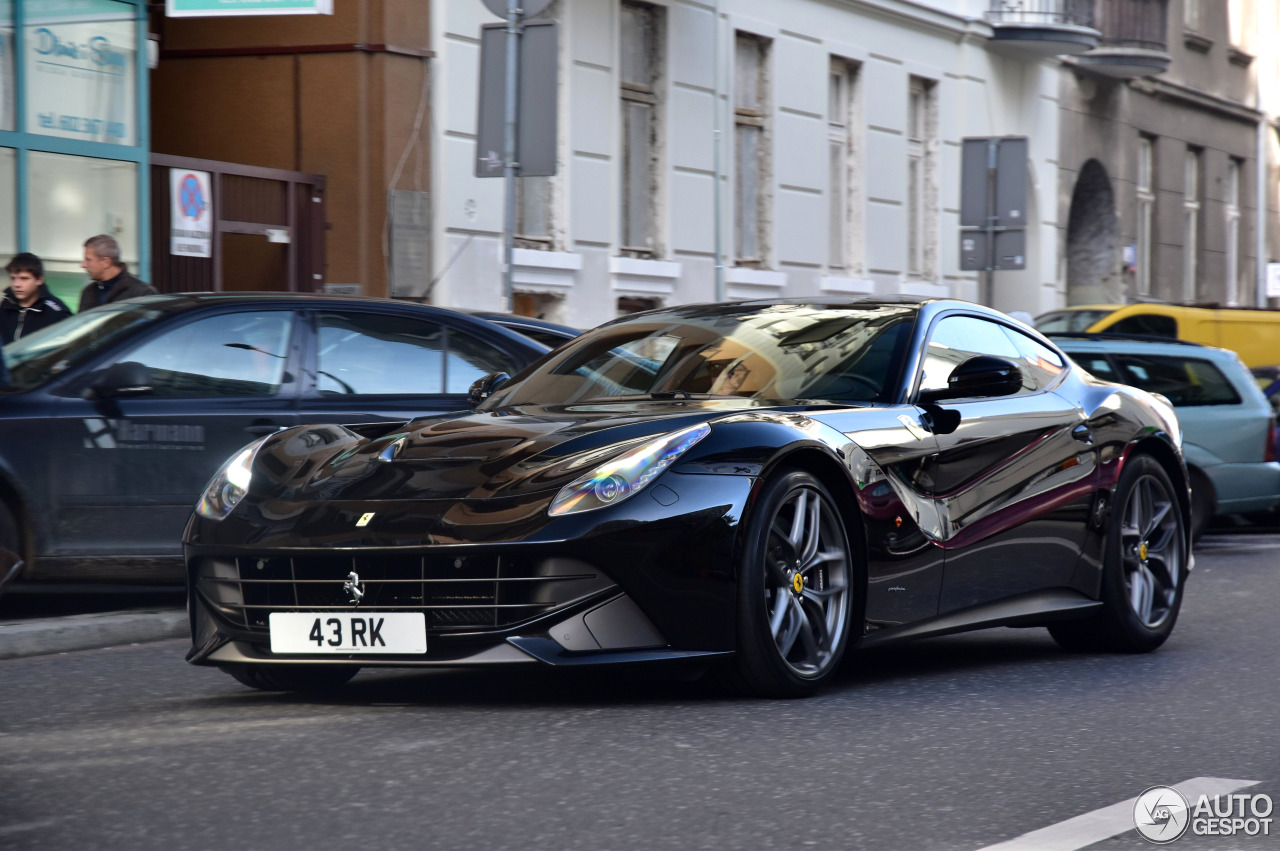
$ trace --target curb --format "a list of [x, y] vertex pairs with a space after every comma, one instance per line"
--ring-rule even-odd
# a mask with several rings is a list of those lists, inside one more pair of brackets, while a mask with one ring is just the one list
[[0, 660], [36, 656], [185, 637], [190, 633], [187, 613], [182, 610], [166, 609], [69, 616], [0, 624]]

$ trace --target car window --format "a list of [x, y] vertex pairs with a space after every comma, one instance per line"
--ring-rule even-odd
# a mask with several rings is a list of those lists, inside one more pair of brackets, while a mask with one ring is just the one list
[[1000, 326], [1020, 354], [1020, 367], [1035, 380], [1036, 385], [1042, 387], [1051, 383], [1065, 369], [1065, 364], [1058, 353], [1029, 336], [1007, 326]]
[[437, 394], [444, 392], [444, 328], [438, 324], [406, 317], [359, 313], [324, 312], [318, 316], [317, 388], [321, 394], [332, 395], [370, 394], [374, 395]]
[[271, 396], [279, 392], [287, 358], [292, 314], [286, 310], [219, 314], [183, 324], [123, 355], [119, 360], [139, 362], [149, 368], [153, 395], [161, 397], [200, 397]]
[[[920, 387], [921, 391], [945, 389], [951, 372], [961, 363], [975, 356], [985, 355], [1001, 357], [1022, 365], [1022, 354], [1000, 324], [975, 317], [954, 315], [945, 317], [934, 326], [926, 351]], [[1039, 387], [1035, 376], [1030, 370], [1023, 368], [1023, 393], [1034, 391]]]
[[1046, 313], [1036, 318], [1034, 327], [1043, 334], [1057, 334], [1080, 333], [1085, 331], [1091, 326], [1114, 311], [1108, 310], [1064, 310]]
[[1076, 353], [1071, 356], [1076, 364], [1097, 378], [1108, 381], [1121, 382], [1121, 379], [1105, 355], [1095, 354]]
[[1104, 329], [1102, 333], [1138, 334], [1176, 339], [1178, 335], [1177, 321], [1173, 317], [1151, 314], [1137, 314], [1125, 318]]
[[884, 401], [900, 387], [905, 348], [914, 323], [914, 309], [897, 306], [866, 308], [787, 304], [764, 307], [746, 304], [723, 315], [702, 305], [676, 308], [607, 324], [565, 344], [526, 375], [490, 398], [486, 409], [523, 404], [566, 404], [625, 396], [695, 394], [765, 400], [817, 399], [850, 402]]
[[449, 328], [446, 364], [446, 393], [467, 393], [474, 382], [485, 375], [499, 371], [514, 375], [518, 370], [511, 358], [490, 344], [465, 332]]
[[1157, 392], [1167, 397], [1173, 405], [1181, 407], [1234, 404], [1241, 403], [1241, 398], [1217, 366], [1206, 360], [1186, 358], [1127, 354], [1113, 354], [1121, 372], [1120, 381], [1150, 392]]
[[131, 300], [103, 306], [75, 314], [60, 322], [23, 337], [3, 347], [3, 357], [10, 373], [10, 380], [14, 386], [26, 388], [38, 386], [53, 377], [88, 360], [98, 351], [161, 316], [162, 312], [147, 301]]

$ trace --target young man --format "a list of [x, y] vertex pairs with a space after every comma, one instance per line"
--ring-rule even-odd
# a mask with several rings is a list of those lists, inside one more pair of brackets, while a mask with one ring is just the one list
[[50, 293], [44, 282], [43, 265], [39, 257], [31, 253], [24, 252], [15, 255], [5, 268], [10, 278], [10, 285], [0, 299], [0, 344], [7, 344], [44, 327], [54, 324], [70, 316], [70, 311], [62, 301]]
[[81, 265], [92, 281], [82, 290], [79, 309], [83, 311], [103, 304], [157, 292], [153, 287], [130, 274], [120, 259], [119, 243], [109, 235], [102, 234], [89, 238], [84, 244], [84, 256]]

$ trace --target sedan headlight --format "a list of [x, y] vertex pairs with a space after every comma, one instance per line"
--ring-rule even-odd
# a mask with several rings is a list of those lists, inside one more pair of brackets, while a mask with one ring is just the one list
[[592, 510], [619, 503], [637, 493], [710, 432], [710, 426], [704, 423], [651, 440], [600, 466], [563, 487], [552, 502], [548, 512], [554, 516]]
[[251, 481], [253, 461], [259, 449], [267, 438], [263, 437], [246, 446], [221, 468], [208, 484], [196, 508], [198, 514], [207, 518], [218, 520], [225, 518], [246, 495]]

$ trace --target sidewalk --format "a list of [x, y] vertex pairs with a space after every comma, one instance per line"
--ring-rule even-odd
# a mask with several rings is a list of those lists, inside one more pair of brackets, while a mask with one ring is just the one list
[[189, 633], [187, 613], [183, 609], [165, 608], [50, 617], [0, 623], [0, 660], [186, 637]]

